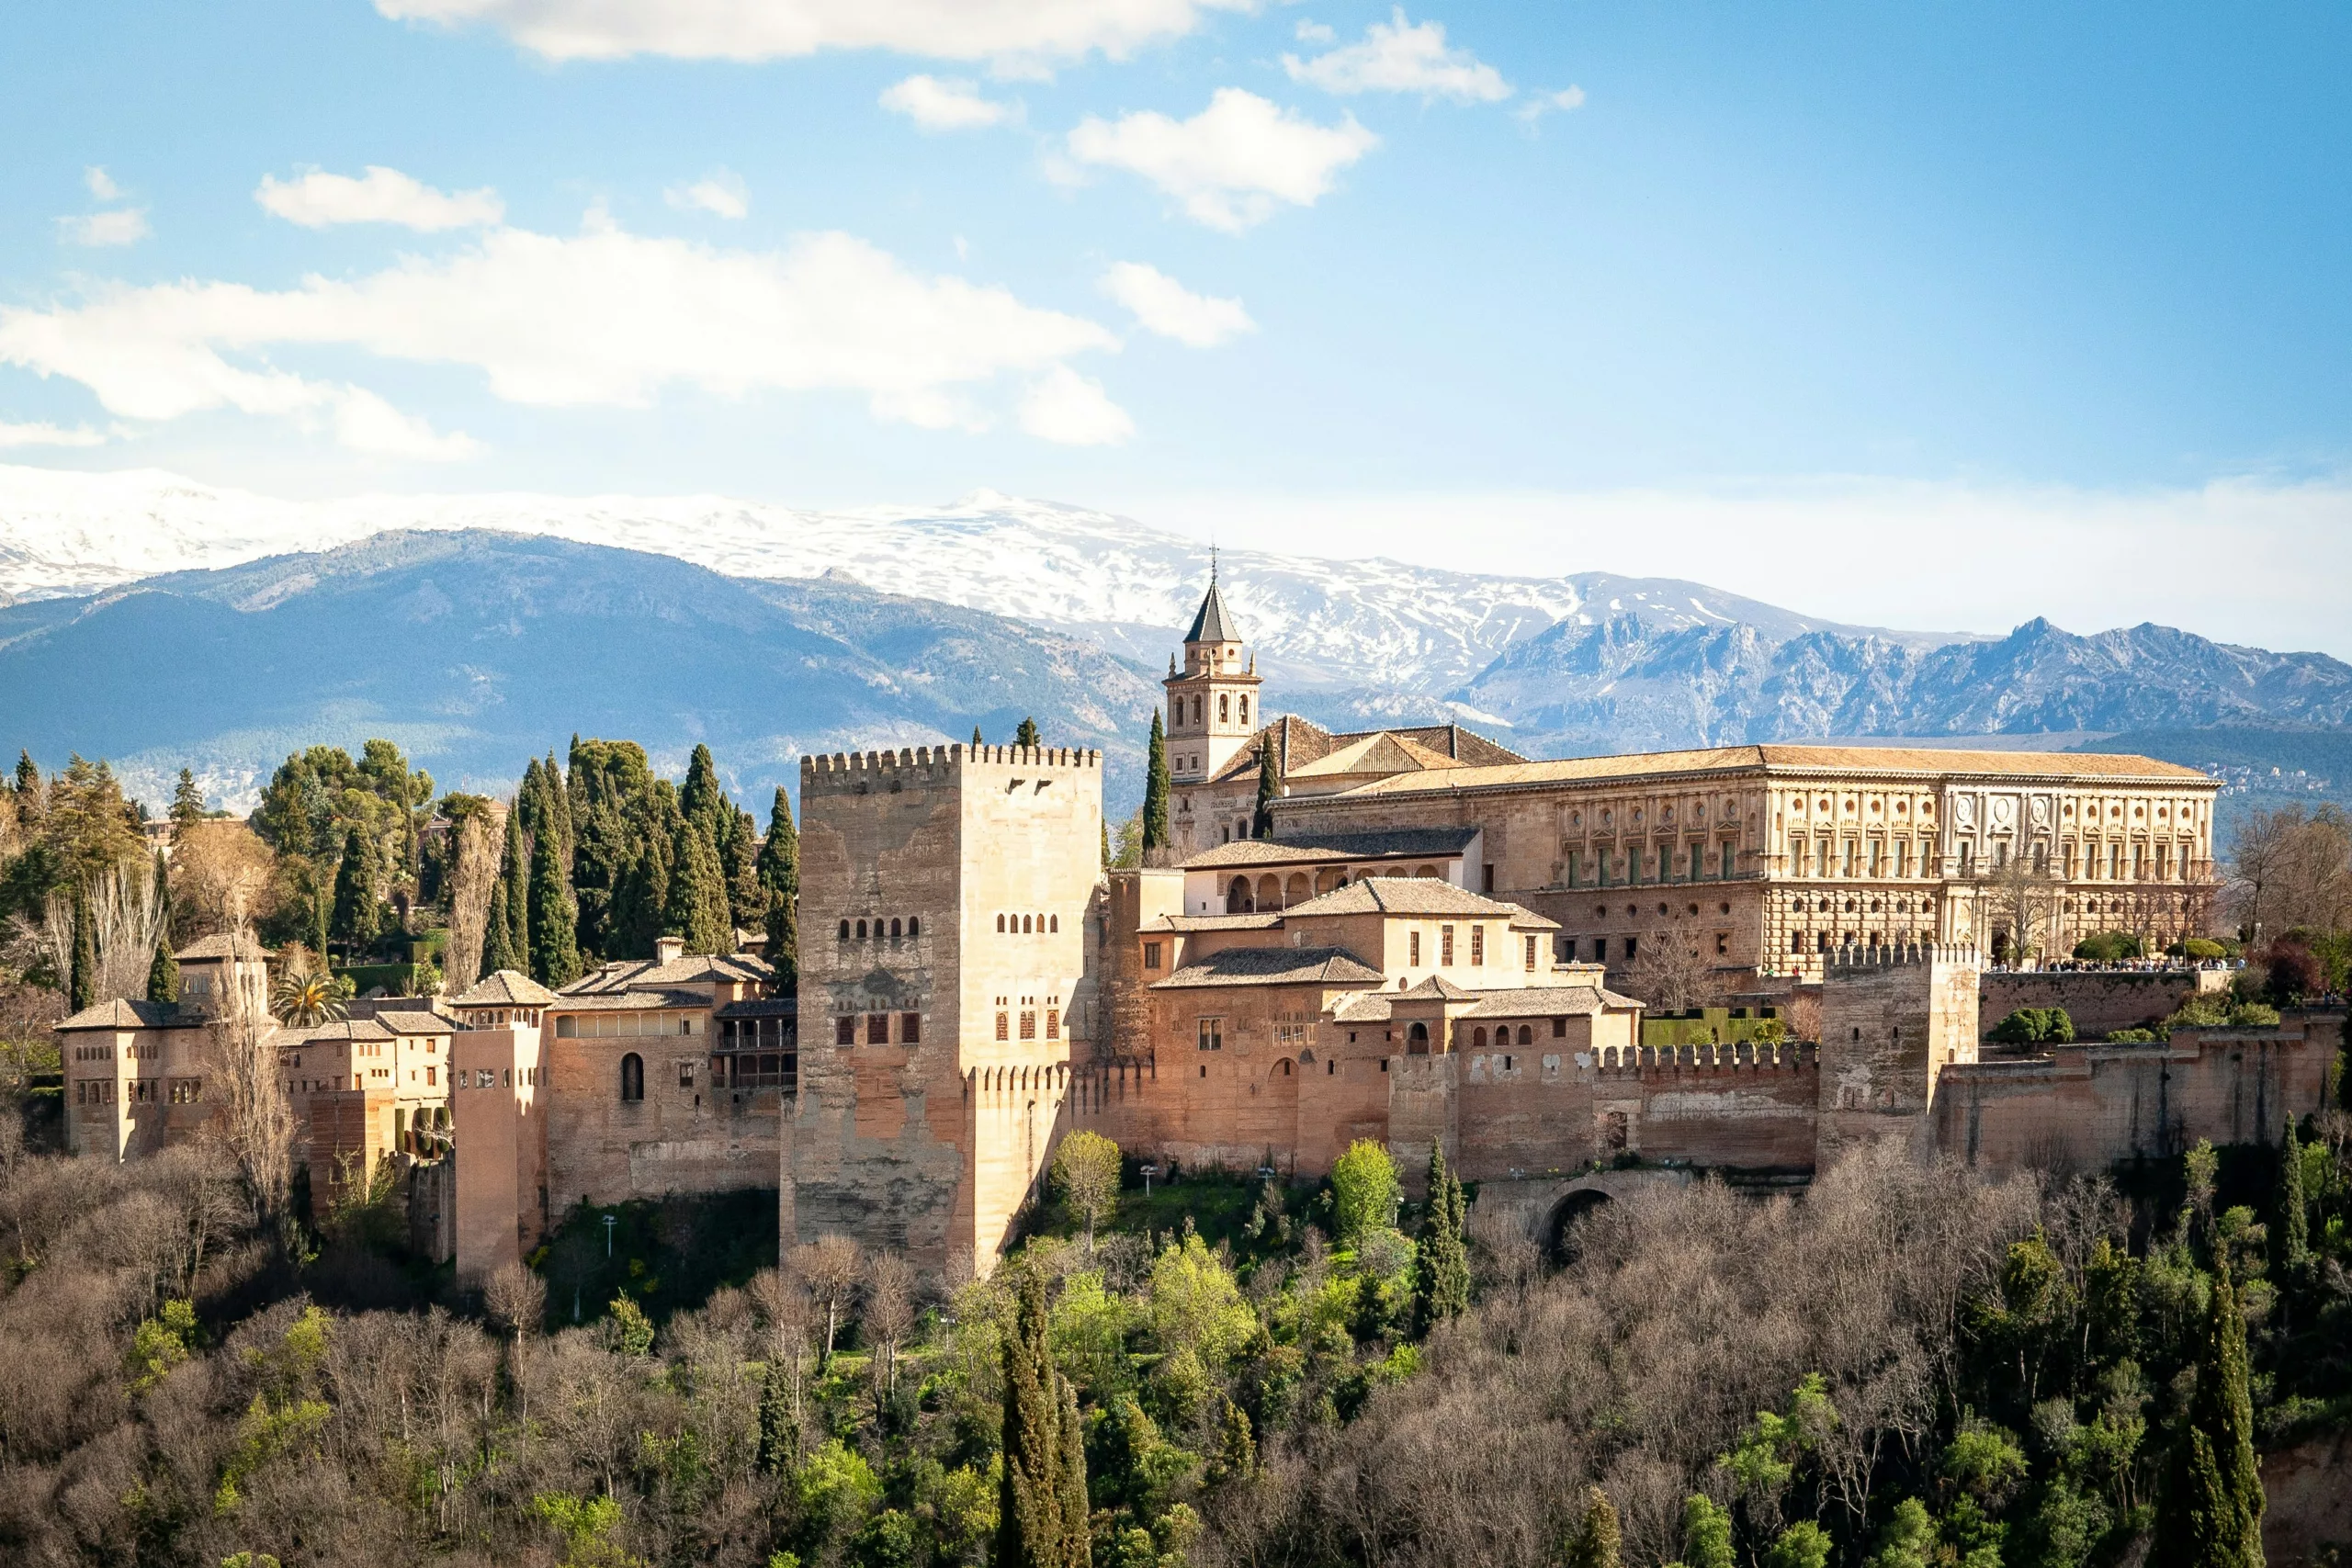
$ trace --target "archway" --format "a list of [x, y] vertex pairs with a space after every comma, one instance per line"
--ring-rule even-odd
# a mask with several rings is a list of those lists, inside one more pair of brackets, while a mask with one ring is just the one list
[[1408, 1055], [1425, 1055], [1430, 1053], [1430, 1034], [1426, 1022], [1416, 1021], [1409, 1026], [1408, 1039]]
[[1245, 877], [1237, 875], [1230, 882], [1227, 894], [1227, 914], [1250, 913], [1254, 911], [1249, 880]]
[[1261, 876], [1256, 888], [1257, 904], [1268, 912], [1281, 908], [1281, 886], [1277, 878], [1271, 873]]
[[1612, 1201], [1608, 1193], [1589, 1188], [1570, 1191], [1555, 1206], [1545, 1223], [1544, 1232], [1544, 1250], [1546, 1260], [1555, 1267], [1565, 1267], [1577, 1261], [1583, 1251], [1580, 1231], [1583, 1224], [1594, 1213]]
[[1306, 902], [1312, 896], [1306, 876], [1302, 873], [1292, 874], [1287, 880], [1284, 897], [1285, 907]]

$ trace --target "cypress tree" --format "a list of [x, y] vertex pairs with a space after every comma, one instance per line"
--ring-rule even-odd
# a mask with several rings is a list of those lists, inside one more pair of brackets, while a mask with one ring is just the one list
[[738, 929], [752, 929], [763, 922], [768, 904], [767, 893], [758, 875], [758, 825], [750, 813], [730, 807], [724, 815], [725, 833], [717, 849], [725, 880], [731, 923]]
[[183, 829], [203, 819], [206, 813], [204, 795], [193, 779], [191, 770], [184, 766], [179, 772], [169, 816], [177, 829]]
[[688, 771], [679, 799], [680, 807], [687, 819], [715, 849], [721, 830], [720, 818], [726, 804], [716, 773], [714, 759], [707, 745], [697, 744], [691, 755]]
[[518, 927], [527, 928], [527, 874], [522, 836], [520, 796], [506, 813], [503, 847], [498, 881], [492, 890], [485, 939], [482, 965], [485, 975], [503, 970], [528, 972], [527, 942], [517, 938]]
[[1260, 767], [1252, 824], [1252, 837], [1261, 840], [1272, 839], [1273, 831], [1272, 804], [1281, 795], [1283, 780], [1272, 737], [1270, 732], [1260, 745]]
[[2158, 1489], [2156, 1519], [2150, 1561], [2154, 1568], [2263, 1568], [2260, 1526], [2265, 1502], [2253, 1450], [2245, 1325], [2225, 1257], [2219, 1262], [2194, 1370], [2194, 1387], [2180, 1416], [2167, 1475]]
[[1417, 1247], [1414, 1305], [1417, 1330], [1425, 1336], [1440, 1322], [1464, 1313], [1469, 1305], [1470, 1273], [1463, 1234], [1466, 1205], [1461, 1185], [1451, 1174], [1442, 1157], [1442, 1145], [1433, 1144], [1428, 1176], [1428, 1199]]
[[1015, 1326], [1004, 1344], [1003, 1461], [995, 1559], [998, 1568], [1085, 1568], [1090, 1561], [1089, 1516], [1082, 1440], [1073, 1390], [1055, 1368], [1046, 1341], [1046, 1280], [1041, 1271], [1026, 1268], [1020, 1281]]
[[576, 942], [576, 910], [565, 877], [560, 848], [561, 836], [551, 824], [537, 835], [531, 856], [531, 890], [529, 901], [530, 968], [535, 979], [552, 989], [563, 987], [581, 977], [581, 963]]
[[981, 727], [976, 723], [973, 731], [970, 745], [976, 749], [985, 746]]
[[1040, 732], [1033, 717], [1024, 716], [1017, 728], [1015, 743], [1017, 747], [1032, 749], [1039, 747], [1041, 743]]
[[685, 952], [699, 954], [725, 953], [733, 950], [733, 931], [729, 917], [723, 873], [716, 852], [707, 838], [689, 821], [682, 821], [671, 846], [672, 861], [662, 928], [669, 934], [684, 937]]
[[1621, 1532], [1616, 1512], [1604, 1492], [1596, 1485], [1587, 1489], [1586, 1505], [1581, 1517], [1569, 1537], [1563, 1555], [1567, 1568], [1621, 1568]]
[[69, 1008], [71, 1012], [79, 1013], [96, 1005], [97, 973], [95, 931], [85, 895], [77, 885], [73, 898], [74, 941], [68, 979]]
[[797, 988], [797, 902], [798, 880], [798, 848], [797, 829], [786, 790], [780, 786], [775, 790], [767, 834], [758, 857], [757, 874], [768, 898], [765, 915], [766, 953], [779, 993]]
[[2283, 1272], [2295, 1272], [2304, 1269], [2309, 1258], [2308, 1216], [2301, 1171], [2302, 1158], [2292, 1117], [2287, 1119], [2281, 1148], [2277, 1233], [2279, 1242], [2278, 1262]]
[[1146, 786], [1142, 815], [1142, 836], [1147, 865], [1152, 863], [1149, 853], [1156, 850], [1163, 851], [1168, 847], [1170, 777], [1163, 725], [1159, 711], [1155, 707], [1148, 741]]
[[356, 956], [374, 942], [376, 934], [376, 871], [372, 843], [356, 824], [348, 828], [334, 888], [332, 933], [341, 934]]
[[177, 1000], [180, 981], [178, 968], [173, 954], [169, 930], [173, 912], [170, 896], [167, 862], [160, 850], [156, 853], [154, 873], [157, 898], [162, 913], [155, 952], [147, 982], [147, 1000], [156, 1003], [170, 1003]]

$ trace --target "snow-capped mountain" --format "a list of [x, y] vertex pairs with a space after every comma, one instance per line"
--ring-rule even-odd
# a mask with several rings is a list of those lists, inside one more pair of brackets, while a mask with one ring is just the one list
[[[290, 502], [209, 487], [154, 470], [94, 475], [0, 466], [0, 599], [77, 594], [164, 571], [229, 567], [269, 554], [332, 548], [390, 529], [493, 529], [657, 552], [741, 578], [804, 579], [832, 574], [883, 592], [924, 598], [1088, 637], [1113, 651], [1156, 666], [1192, 615], [1209, 574], [1209, 551], [1195, 542], [1112, 513], [981, 491], [943, 508], [882, 507], [824, 513], [713, 497], [368, 496], [324, 502]], [[1861, 636], [1866, 629], [1823, 624], [1696, 583], [1593, 574], [1521, 578], [1455, 572], [1382, 559], [1340, 560], [1228, 549], [1223, 577], [1229, 603], [1284, 686], [1342, 689], [1369, 714], [1384, 695], [1414, 697], [1420, 708], [1473, 679], [1506, 649], [1564, 621], [1580, 626], [1630, 614], [1659, 631], [1749, 625], [1773, 643], [1817, 630]], [[1878, 632], [1879, 637], [1920, 649], [1958, 640], [1951, 635]]]

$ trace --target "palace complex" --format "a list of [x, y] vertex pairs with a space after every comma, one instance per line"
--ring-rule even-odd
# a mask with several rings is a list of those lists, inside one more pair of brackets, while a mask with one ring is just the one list
[[[2319, 1103], [2335, 1025], [2178, 1032], [2167, 1041], [2004, 1051], [1982, 1043], [2014, 979], [2063, 990], [2071, 977], [1989, 975], [1979, 955], [2061, 953], [2091, 931], [2132, 931], [2161, 942], [2202, 931], [2214, 892], [2212, 779], [2136, 756], [1778, 744], [1538, 762], [1454, 725], [1341, 734], [1264, 711], [1256, 663], [1214, 581], [1166, 681], [1171, 863], [1103, 871], [1102, 757], [1091, 750], [952, 745], [801, 760], [798, 991], [779, 997], [759, 958], [662, 951], [552, 992], [504, 971], [451, 999], [390, 1002], [312, 1031], [266, 1025], [266, 953], [221, 941], [184, 952], [181, 1004], [109, 1003], [66, 1022], [69, 1128], [77, 1151], [122, 1159], [192, 1134], [229, 1091], [206, 1073], [249, 1016], [293, 1106], [314, 1195], [389, 1156], [413, 1172], [413, 1213], [469, 1278], [522, 1256], [575, 1204], [776, 1185], [786, 1245], [837, 1230], [905, 1250], [924, 1269], [986, 1270], [1012, 1237], [1063, 1134], [1091, 1127], [1168, 1168], [1211, 1165], [1316, 1178], [1356, 1138], [1384, 1142], [1415, 1181], [1432, 1145], [1485, 1190], [1481, 1204], [1540, 1228], [1599, 1170], [1717, 1171], [1744, 1181], [1801, 1181], [1844, 1146], [1883, 1139], [1988, 1168], [2092, 1166], [2213, 1140], [2258, 1141]], [[1725, 1003], [1706, 1015], [1654, 1019], [1631, 994], [1665, 971]], [[2169, 1013], [2191, 973], [2099, 996], [2123, 1022]], [[1260, 820], [1261, 768], [1279, 786]]]

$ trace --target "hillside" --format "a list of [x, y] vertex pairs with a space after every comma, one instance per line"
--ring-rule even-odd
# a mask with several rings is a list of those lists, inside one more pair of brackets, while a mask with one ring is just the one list
[[802, 751], [967, 739], [976, 723], [1000, 741], [1032, 713], [1056, 742], [1104, 748], [1120, 790], [1157, 693], [1138, 672], [1091, 645], [972, 611], [884, 594], [842, 581], [769, 582], [733, 578], [664, 557], [550, 538], [471, 532], [387, 534], [321, 553], [276, 557], [227, 570], [168, 574], [96, 595], [0, 607], [0, 740], [53, 761], [72, 750], [113, 759], [138, 794], [161, 801], [170, 772], [187, 762], [216, 797], [243, 798], [297, 745], [381, 735], [398, 741], [445, 786], [509, 784], [530, 756], [563, 748], [571, 733], [637, 738], [674, 773], [696, 741], [707, 741], [736, 788], [755, 791], [795, 777]]

